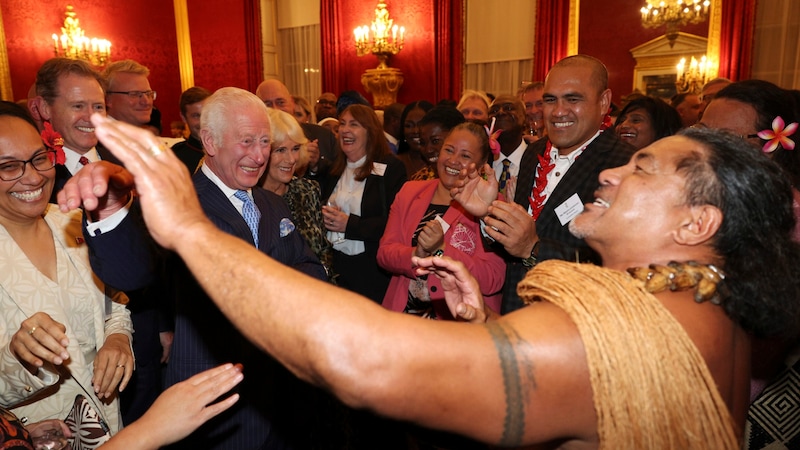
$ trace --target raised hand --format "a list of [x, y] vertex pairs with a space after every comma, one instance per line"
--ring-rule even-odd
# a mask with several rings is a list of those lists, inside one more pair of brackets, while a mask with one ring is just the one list
[[99, 161], [85, 165], [81, 170], [68, 180], [64, 187], [57, 195], [59, 206], [63, 213], [83, 206], [84, 210], [91, 214], [93, 220], [99, 220], [105, 218], [124, 207], [130, 199], [134, 187], [133, 177], [124, 167], [105, 161]]
[[498, 186], [496, 178], [492, 169], [487, 163], [483, 167], [483, 173], [487, 174], [485, 180], [474, 164], [470, 164], [467, 169], [462, 170], [456, 185], [450, 192], [452, 197], [464, 207], [464, 209], [475, 217], [480, 218], [484, 217], [488, 212], [488, 208], [492, 201], [496, 200], [498, 193]]
[[213, 227], [203, 213], [192, 184], [189, 173], [181, 161], [149, 131], [96, 114], [91, 119], [96, 128], [95, 133], [107, 148], [124, 163], [126, 168], [136, 177], [136, 190], [141, 203], [145, 220], [152, 235], [157, 242], [166, 248], [174, 249], [195, 226]]

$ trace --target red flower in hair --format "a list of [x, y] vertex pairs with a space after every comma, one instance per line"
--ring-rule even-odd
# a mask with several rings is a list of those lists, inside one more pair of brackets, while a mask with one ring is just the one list
[[41, 137], [43, 142], [48, 149], [56, 152], [55, 163], [63, 165], [65, 164], [66, 158], [63, 149], [64, 140], [62, 136], [52, 128], [52, 126], [50, 122], [45, 121], [43, 124], [45, 129], [41, 132]]

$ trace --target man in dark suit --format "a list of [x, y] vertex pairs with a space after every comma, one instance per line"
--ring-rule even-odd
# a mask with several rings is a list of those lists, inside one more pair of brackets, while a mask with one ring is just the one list
[[182, 119], [188, 125], [190, 132], [190, 136], [184, 141], [173, 144], [172, 149], [178, 157], [187, 167], [190, 173], [194, 173], [198, 166], [200, 161], [204, 155], [200, 134], [202, 109], [205, 101], [211, 94], [207, 89], [195, 86], [188, 89], [182, 93], [179, 101], [180, 113]]
[[64, 138], [63, 149], [66, 163], [56, 166], [56, 179], [50, 202], [55, 203], [57, 194], [69, 178], [86, 164], [103, 159], [118, 163], [117, 159], [99, 145], [89, 118], [94, 111], [105, 115], [106, 108], [101, 76], [84, 61], [65, 58], [54, 58], [45, 62], [37, 72], [36, 83], [39, 111], [42, 120], [50, 123], [54, 130]]
[[[201, 138], [207, 157], [192, 179], [205, 213], [217, 227], [254, 245], [267, 255], [293, 268], [322, 280], [326, 279], [325, 271], [293, 225], [289, 209], [280, 197], [259, 187], [258, 182], [268, 164], [270, 149], [270, 127], [266, 106], [254, 95], [238, 88], [222, 88], [206, 100], [201, 119]], [[176, 325], [174, 345], [167, 371], [167, 385], [174, 384], [226, 361], [242, 362], [246, 371], [255, 375], [240, 385], [241, 400], [231, 410], [212, 420], [177, 447], [184, 448], [239, 448], [243, 449], [279, 448], [284, 437], [275, 424], [281, 414], [275, 400], [283, 394], [279, 389], [287, 389], [283, 375], [272, 359], [248, 342], [211, 302], [183, 264], [176, 264], [171, 278], [176, 295]], [[260, 219], [249, 219], [253, 206], [260, 215]]]
[[[307, 148], [309, 155], [308, 174], [318, 174], [334, 162], [337, 150], [335, 135], [325, 127], [309, 123], [300, 123], [305, 136], [309, 141]], [[291, 95], [285, 85], [277, 79], [263, 81], [256, 90], [256, 95], [270, 108], [279, 109], [293, 115], [295, 105]], [[316, 179], [312, 175], [308, 178]]]
[[[500, 95], [493, 101], [489, 110], [489, 122], [494, 125], [493, 131], [501, 131], [496, 138], [500, 146], [500, 153], [496, 155], [492, 164], [496, 178], [500, 184], [500, 190], [503, 191], [505, 187], [503, 178], [507, 179], [518, 176], [522, 158], [529, 146], [523, 138], [526, 125], [525, 110], [522, 101], [515, 97], [508, 95]], [[508, 174], [503, 175], [504, 169]]]
[[[168, 290], [175, 298], [175, 336], [166, 375], [166, 385], [173, 385], [207, 369], [225, 362], [240, 362], [252, 376], [238, 387], [241, 398], [235, 406], [211, 420], [172, 448], [235, 449], [284, 449], [298, 438], [296, 429], [290, 418], [297, 414], [294, 394], [302, 398], [308, 392], [271, 358], [249, 342], [220, 312], [182, 262], [176, 257], [168, 260]], [[281, 263], [320, 280], [328, 279], [323, 267], [295, 228], [288, 207], [282, 198], [259, 187], [258, 182], [267, 167], [270, 151], [270, 122], [265, 104], [253, 94], [237, 88], [222, 88], [206, 100], [201, 118], [201, 138], [206, 157], [192, 179], [205, 214], [221, 230], [242, 239]], [[109, 271], [125, 269], [138, 274], [143, 268], [133, 266], [123, 258], [111, 259], [108, 252], [98, 253], [98, 239], [126, 241], [132, 226], [112, 229], [87, 241], [93, 254], [92, 266], [99, 264]], [[79, 175], [83, 181], [104, 179], [107, 184], [110, 176], [129, 179], [125, 169], [92, 165]], [[110, 201], [99, 207], [84, 205], [95, 214], [101, 214], [104, 208], [119, 208]], [[123, 188], [132, 188], [123, 182], [107, 186], [119, 197]], [[230, 283], [236, 283], [236, 273], [231, 273]], [[79, 180], [73, 180], [70, 184], [73, 190]], [[95, 169], [104, 172], [90, 175]]]
[[[84, 61], [64, 58], [54, 58], [45, 62], [37, 72], [36, 83], [39, 109], [42, 119], [50, 123], [55, 131], [63, 137], [64, 165], [57, 164], [53, 191], [50, 202], [55, 204], [57, 194], [71, 177], [88, 164], [102, 160], [118, 164], [119, 160], [98, 143], [90, 118], [92, 113], [106, 114], [106, 100], [101, 76]], [[126, 390], [120, 394], [123, 422], [128, 424], [139, 418], [152, 404], [161, 392], [161, 362], [167, 358], [172, 335], [172, 323], [158, 307], [161, 303], [155, 294], [159, 289], [143, 290], [132, 290], [133, 286], [147, 286], [156, 280], [150, 272], [140, 277], [117, 270], [108, 278], [103, 278], [106, 285], [126, 292], [130, 300], [128, 305], [135, 330], [133, 349], [136, 360], [136, 369]], [[149, 245], [149, 237], [138, 227], [132, 227], [132, 232], [140, 235], [138, 239], [132, 239], [125, 242], [110, 242], [101, 248], [117, 258], [122, 253], [142, 267], [152, 267], [152, 260], [143, 246], [125, 245], [135, 241]], [[94, 234], [102, 224], [94, 221], [87, 226], [87, 234]], [[138, 219], [136, 213], [124, 217], [123, 228]], [[89, 219], [100, 219], [90, 214]]]
[[528, 270], [539, 261], [550, 259], [575, 260], [600, 262], [598, 255], [586, 245], [585, 241], [572, 235], [568, 228], [569, 222], [582, 211], [583, 204], [592, 200], [599, 173], [604, 169], [625, 165], [635, 151], [633, 147], [619, 140], [611, 130], [603, 132], [603, 123], [611, 101], [611, 91], [607, 88], [608, 74], [602, 62], [586, 55], [576, 55], [564, 59], [555, 64], [546, 77], [544, 91], [544, 117], [548, 137], [532, 144], [522, 157], [513, 203], [496, 201], [484, 211], [471, 211], [478, 217], [485, 216], [485, 232], [504, 248], [509, 255], [503, 295], [502, 312], [507, 313], [520, 308], [522, 304], [516, 293], [516, 286]]

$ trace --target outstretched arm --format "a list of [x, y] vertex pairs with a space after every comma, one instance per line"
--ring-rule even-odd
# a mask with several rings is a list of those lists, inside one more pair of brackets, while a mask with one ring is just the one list
[[[78, 208], [83, 208], [85, 217], [84, 224], [84, 235], [90, 250], [90, 263], [95, 274], [106, 284], [119, 290], [130, 291], [148, 286], [154, 281], [157, 251], [142, 220], [138, 202], [131, 200], [133, 193], [133, 176], [121, 166], [104, 161], [99, 161], [85, 166], [76, 174], [68, 180], [64, 187], [58, 194], [59, 208], [64, 212]], [[102, 221], [115, 221], [113, 226], [101, 226], [98, 230], [90, 231], [87, 218], [96, 224]]]
[[280, 264], [240, 240], [216, 229], [203, 214], [183, 164], [169, 151], [150, 151], [155, 138], [143, 130], [93, 115], [99, 138], [134, 174], [145, 218], [156, 241], [178, 252], [219, 308], [247, 337], [303, 379], [325, 387], [352, 406], [368, 408], [388, 416], [447, 430], [499, 445], [514, 446], [593, 433], [595, 418], [582, 344], [574, 326], [562, 311], [548, 304], [528, 307], [483, 326], [422, 320], [418, 318], [391, 312], [356, 294], [310, 278]]

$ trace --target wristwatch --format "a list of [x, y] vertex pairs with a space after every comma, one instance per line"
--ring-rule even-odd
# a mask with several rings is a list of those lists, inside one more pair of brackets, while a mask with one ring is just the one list
[[542, 241], [537, 240], [532, 249], [529, 257], [522, 259], [522, 263], [525, 267], [530, 268], [534, 267], [538, 261], [538, 257], [540, 242]]

